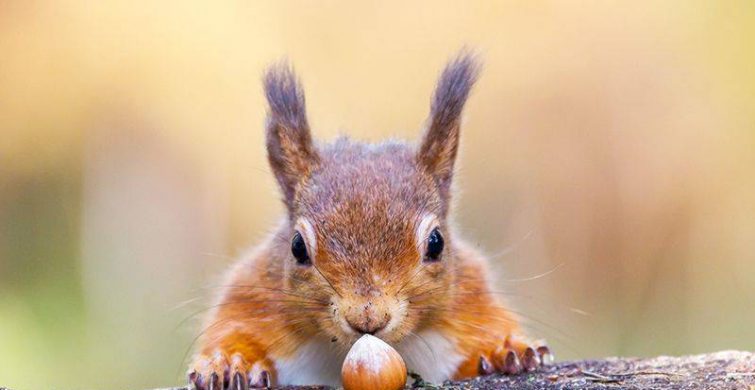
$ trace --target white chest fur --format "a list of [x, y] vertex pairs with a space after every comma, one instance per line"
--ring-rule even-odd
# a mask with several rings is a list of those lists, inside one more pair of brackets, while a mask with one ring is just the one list
[[439, 332], [431, 330], [427, 330], [409, 336], [401, 343], [395, 346], [397, 350], [405, 361], [408, 370], [417, 373], [426, 381], [438, 384], [451, 377], [456, 371], [458, 367], [463, 361], [464, 357], [457, 352], [456, 346], [454, 340], [450, 339]]
[[279, 385], [309, 385], [316, 384], [334, 386], [340, 386], [341, 382], [340, 377], [341, 366], [345, 357], [345, 353], [339, 353], [333, 345], [327, 341], [315, 340], [302, 345], [293, 356], [276, 360], [276, 371], [278, 375], [277, 381]]
[[[317, 340], [309, 342], [298, 349], [295, 355], [282, 359], [276, 359], [276, 371], [278, 375], [278, 384], [283, 385], [296, 385], [319, 384], [333, 386], [341, 386], [340, 373], [341, 366], [345, 357], [345, 353], [339, 353], [330, 342]], [[406, 362], [408, 371], [415, 372], [421, 375], [424, 380], [435, 383], [439, 383], [451, 377], [464, 359], [456, 350], [455, 343], [437, 331], [421, 331], [416, 335], [410, 335], [402, 342], [394, 346]]]

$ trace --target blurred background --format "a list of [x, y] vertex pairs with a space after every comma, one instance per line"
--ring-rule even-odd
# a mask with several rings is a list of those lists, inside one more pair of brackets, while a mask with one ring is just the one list
[[262, 239], [284, 213], [263, 152], [261, 73], [266, 65], [286, 55], [296, 66], [306, 88], [309, 114], [316, 136], [328, 140], [343, 132], [370, 141], [391, 137], [416, 139], [428, 110], [433, 83], [445, 61], [464, 44], [480, 50], [486, 70], [467, 106], [455, 213], [460, 232], [492, 257], [498, 290], [505, 291], [533, 334], [547, 338], [561, 360], [619, 355], [691, 354], [727, 349], [755, 350], [755, 4], [747, 1], [701, 2], [411, 2], [129, 2], [1, 1], [0, 14], [0, 384], [17, 389], [149, 388], [183, 383], [185, 359], [219, 275], [239, 252]]

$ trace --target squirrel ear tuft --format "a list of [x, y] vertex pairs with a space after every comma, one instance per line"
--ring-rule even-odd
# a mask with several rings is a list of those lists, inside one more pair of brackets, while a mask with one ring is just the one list
[[290, 208], [295, 195], [296, 188], [300, 180], [308, 175], [319, 159], [313, 143], [306, 115], [305, 99], [302, 87], [292, 68], [285, 60], [280, 63], [270, 66], [265, 73], [263, 78], [265, 94], [269, 105], [266, 123], [266, 142], [269, 163], [282, 190], [287, 206]]
[[453, 172], [454, 164], [458, 149], [460, 133], [460, 118], [471, 89], [479, 75], [481, 67], [475, 55], [468, 50], [464, 49], [447, 64], [438, 81], [431, 103], [431, 111], [426, 130], [417, 153], [417, 161], [424, 169], [434, 177], [443, 196], [448, 196]]

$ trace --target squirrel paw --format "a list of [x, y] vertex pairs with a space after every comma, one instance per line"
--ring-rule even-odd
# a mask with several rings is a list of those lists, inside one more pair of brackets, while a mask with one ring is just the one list
[[190, 389], [203, 390], [243, 390], [263, 388], [269, 388], [271, 384], [270, 371], [260, 362], [250, 365], [241, 354], [235, 353], [228, 359], [225, 353], [218, 351], [212, 356], [200, 355], [195, 358], [188, 371], [187, 375]]
[[491, 353], [487, 355], [484, 354], [480, 356], [478, 370], [480, 375], [487, 375], [496, 372], [507, 374], [517, 374], [528, 371], [532, 371], [543, 365], [550, 364], [553, 360], [553, 355], [548, 346], [542, 342], [536, 343], [532, 343], [509, 336], [505, 340], [503, 345], [498, 347]]

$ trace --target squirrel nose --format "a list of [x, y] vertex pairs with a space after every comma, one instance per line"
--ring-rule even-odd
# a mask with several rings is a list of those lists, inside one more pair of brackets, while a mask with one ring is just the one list
[[386, 326], [389, 321], [390, 317], [388, 317], [382, 321], [371, 321], [370, 319], [366, 319], [355, 323], [349, 320], [347, 320], [350, 327], [355, 331], [361, 334], [368, 334], [373, 335], [379, 331], [386, 327]]
[[357, 333], [361, 335], [366, 334], [374, 335], [388, 326], [392, 318], [390, 307], [383, 301], [379, 299], [359, 299], [362, 297], [357, 297], [345, 303], [343, 311], [343, 318], [350, 328]]

